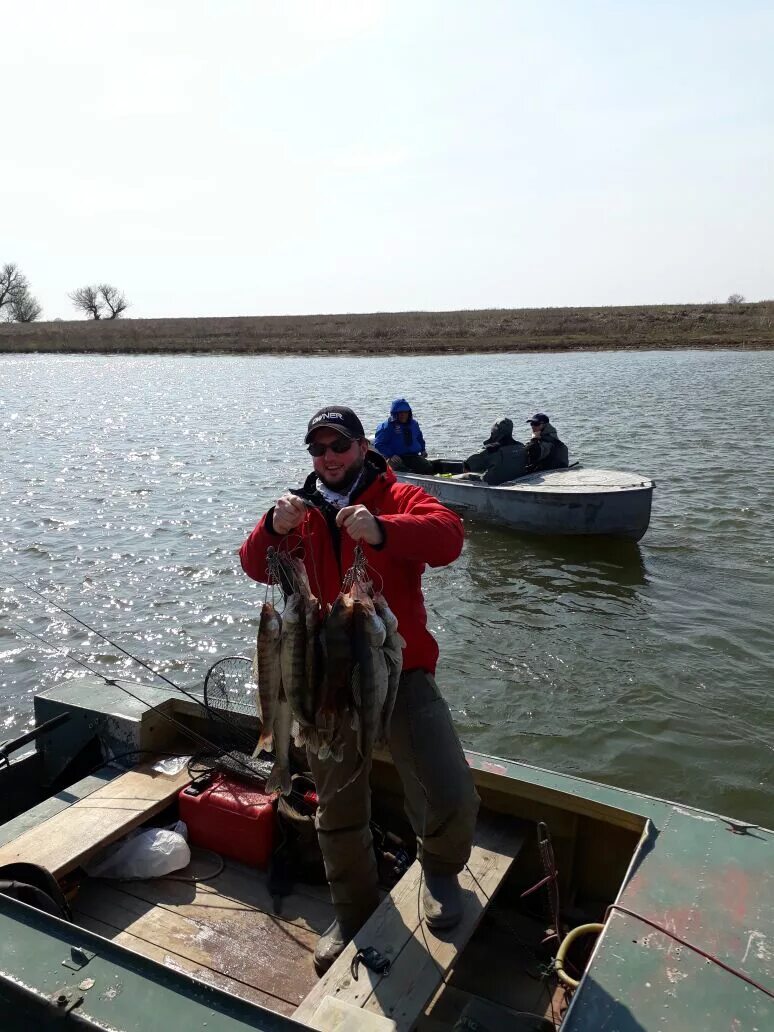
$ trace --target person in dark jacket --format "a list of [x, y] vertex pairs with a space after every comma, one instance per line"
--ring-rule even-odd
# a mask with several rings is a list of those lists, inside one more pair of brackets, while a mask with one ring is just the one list
[[[327, 406], [310, 419], [305, 439], [314, 467], [300, 491], [287, 493], [265, 514], [239, 550], [243, 570], [256, 581], [268, 581], [267, 550], [279, 547], [288, 534], [299, 545], [312, 590], [324, 606], [334, 602], [342, 586], [342, 574], [352, 565], [358, 544], [397, 621], [404, 640], [403, 663], [390, 729], [389, 748], [404, 789], [406, 811], [416, 836], [423, 873], [422, 903], [427, 926], [438, 929], [452, 927], [462, 916], [464, 900], [457, 877], [470, 855], [479, 801], [450, 713], [434, 679], [439, 647], [429, 630], [420, 580], [427, 565], [440, 568], [458, 559], [464, 543], [461, 519], [418, 486], [400, 483], [382, 455], [369, 448], [360, 419], [349, 407]], [[309, 750], [307, 757], [319, 798], [315, 820], [336, 919], [318, 941], [313, 960], [318, 973], [326, 971], [379, 903], [378, 877], [370, 827], [370, 756], [364, 764], [357, 750], [357, 732], [346, 723], [343, 729], [343, 757], [340, 763]]]
[[558, 437], [557, 432], [550, 422], [549, 416], [544, 413], [537, 413], [526, 421], [532, 427], [532, 437], [526, 444], [527, 462], [526, 473], [532, 473], [541, 471], [568, 467], [568, 450], [566, 446]]
[[404, 468], [414, 473], [431, 474], [435, 472], [435, 466], [427, 459], [425, 442], [418, 422], [414, 419], [410, 405], [405, 398], [398, 398], [392, 402], [389, 419], [383, 422], [377, 427], [374, 440], [374, 448], [383, 455], [394, 468], [399, 469]]
[[464, 470], [479, 475], [484, 482], [494, 486], [508, 482], [524, 475], [527, 459], [526, 447], [513, 439], [513, 421], [507, 418], [502, 418], [493, 425], [489, 438], [483, 442], [483, 451], [473, 454], [466, 459], [463, 466]]

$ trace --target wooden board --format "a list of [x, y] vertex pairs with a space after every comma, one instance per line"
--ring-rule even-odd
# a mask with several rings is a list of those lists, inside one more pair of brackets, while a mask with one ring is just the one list
[[[520, 1011], [526, 1011], [546, 1015], [551, 1013], [551, 994], [545, 982], [536, 976], [542, 964], [533, 950], [539, 951], [539, 944], [545, 935], [546, 923], [527, 917], [513, 909], [499, 905], [487, 916], [454, 968], [447, 987], [447, 998], [454, 998], [452, 989], [478, 995], [494, 1003]], [[564, 993], [556, 987], [557, 1012]]]
[[366, 1013], [362, 1009], [343, 1000], [326, 995], [310, 1021], [311, 1027], [326, 1032], [395, 1032], [396, 1026], [392, 1020], [379, 1015]]
[[170, 953], [218, 976], [224, 976], [253, 988], [264, 994], [295, 1006], [304, 998], [316, 979], [312, 962], [312, 954], [318, 938], [317, 933], [248, 907], [208, 911], [195, 919], [136, 897], [116, 886], [94, 881], [85, 884], [73, 904], [74, 917], [80, 922], [99, 921], [113, 929], [115, 934], [128, 932], [139, 942], [148, 944], [155, 949], [148, 951], [144, 946], [138, 951], [151, 956], [156, 948]]
[[[516, 1008], [507, 1007], [493, 1001], [487, 997], [455, 988], [452, 984], [447, 983], [442, 986], [429, 1007], [416, 1025], [416, 1032], [445, 1032], [453, 1027], [463, 1014], [477, 1019], [488, 1032], [535, 1032], [536, 1028], [554, 1031], [556, 1025], [551, 1019], [551, 1007], [545, 989], [538, 983], [541, 995], [534, 1006], [528, 1001], [531, 994], [526, 994], [524, 1001]], [[562, 1013], [563, 993], [557, 986], [553, 993], [554, 1014], [558, 1017]], [[488, 1021], [483, 1017], [487, 1013]], [[548, 1025], [540, 1024], [547, 1021]]]
[[122, 892], [152, 905], [159, 906], [185, 917], [215, 926], [231, 926], [240, 920], [240, 914], [250, 914], [259, 911], [286, 923], [298, 926], [319, 935], [329, 926], [335, 915], [329, 898], [327, 902], [317, 896], [312, 886], [306, 894], [305, 886], [297, 885], [291, 894], [281, 899], [279, 912], [275, 913], [273, 896], [269, 892], [265, 873], [227, 859], [222, 872], [215, 878], [206, 882], [181, 881], [176, 878], [186, 876], [186, 868], [172, 877], [121, 883], [119, 887]]
[[165, 808], [191, 780], [186, 770], [173, 776], [154, 771], [151, 761], [122, 775], [39, 825], [0, 847], [0, 865], [20, 861], [36, 863], [46, 868], [56, 877], [62, 876]]
[[294, 1004], [268, 994], [252, 986], [216, 971], [201, 963], [193, 961], [168, 946], [158, 946], [129, 932], [120, 931], [98, 919], [89, 917], [81, 913], [78, 917], [78, 922], [81, 926], [138, 954], [144, 956], [173, 970], [183, 973], [210, 985], [256, 1004], [287, 1016], [291, 1015], [294, 1009]]
[[[325, 997], [330, 996], [393, 1020], [398, 1030], [411, 1029], [475, 929], [509, 869], [523, 842], [523, 830], [517, 822], [510, 820], [492, 825], [480, 822], [470, 860], [459, 878], [464, 898], [463, 917], [455, 928], [433, 934], [421, 917], [421, 866], [416, 862], [346, 948], [341, 956], [293, 1014], [296, 1020], [309, 1023]], [[388, 977], [377, 975], [361, 966], [358, 980], [353, 980], [350, 970], [356, 951], [365, 946], [373, 946], [392, 960], [392, 967]]]

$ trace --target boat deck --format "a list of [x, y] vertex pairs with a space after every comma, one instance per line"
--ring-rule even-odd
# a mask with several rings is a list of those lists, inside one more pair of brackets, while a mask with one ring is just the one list
[[[281, 913], [276, 913], [264, 873], [228, 860], [219, 874], [209, 877], [216, 868], [214, 856], [194, 848], [191, 866], [173, 876], [148, 881], [112, 882], [84, 879], [72, 903], [75, 922], [83, 927], [166, 966], [276, 1012], [291, 1016], [319, 983], [311, 959], [317, 937], [334, 918], [326, 887], [297, 884], [292, 894], [281, 899]], [[544, 932], [543, 925], [515, 913], [509, 905], [493, 902], [453, 969], [440, 985], [414, 1027], [430, 1032], [451, 1027], [467, 1006], [495, 1006], [505, 1025], [519, 1029], [516, 1012], [558, 1017], [563, 995], [558, 990], [552, 997], [538, 977], [535, 956], [524, 943], [538, 943]], [[525, 1031], [540, 1026], [523, 1024]]]
[[298, 884], [293, 894], [282, 899], [280, 914], [276, 913], [264, 873], [228, 860], [219, 874], [203, 882], [219, 865], [214, 856], [194, 848], [191, 865], [176, 875], [148, 881], [114, 882], [90, 879], [83, 882], [72, 904], [75, 921], [86, 928], [161, 963], [282, 1014], [290, 1015], [318, 982], [311, 959], [317, 938], [333, 919], [333, 908], [326, 889]]

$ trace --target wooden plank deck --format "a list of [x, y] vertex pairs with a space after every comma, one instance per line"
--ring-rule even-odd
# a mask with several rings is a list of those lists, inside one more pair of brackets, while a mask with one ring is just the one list
[[[399, 1032], [407, 1032], [414, 1027], [431, 997], [470, 938], [517, 855], [524, 839], [523, 828], [512, 819], [491, 824], [480, 822], [475, 844], [467, 866], [460, 876], [465, 903], [462, 920], [454, 929], [432, 933], [421, 917], [421, 867], [415, 863], [356, 936], [330, 970], [318, 983], [295, 1012], [295, 1019], [318, 1028], [326, 1028], [317, 1016], [326, 997], [342, 1000], [367, 1012], [389, 1018]], [[372, 945], [392, 960], [389, 976], [377, 975], [361, 966], [358, 979], [354, 981], [350, 969], [357, 949]]]
[[86, 881], [72, 905], [76, 922], [145, 956], [277, 1012], [290, 1015], [317, 981], [311, 957], [319, 935], [333, 919], [333, 906], [318, 889], [302, 887], [282, 900], [282, 913], [275, 916], [264, 873], [227, 860], [223, 872], [207, 883], [179, 881], [172, 877], [143, 882], [113, 883]]
[[36, 863], [48, 869], [56, 877], [62, 877], [84, 861], [164, 809], [191, 780], [186, 770], [172, 776], [152, 770], [152, 761], [141, 765], [109, 782], [101, 788], [0, 847], [0, 865], [20, 861]]

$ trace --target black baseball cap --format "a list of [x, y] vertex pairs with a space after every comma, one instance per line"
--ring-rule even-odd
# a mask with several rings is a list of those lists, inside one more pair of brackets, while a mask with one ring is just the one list
[[537, 422], [542, 423], [550, 423], [550, 417], [544, 413], [537, 413], [530, 418], [525, 421], [528, 423], [533, 423]]
[[329, 429], [337, 432], [343, 436], [351, 439], [364, 438], [365, 433], [361, 422], [352, 409], [342, 406], [326, 406], [318, 411], [309, 422], [304, 444], [309, 444], [314, 433], [320, 429]]

